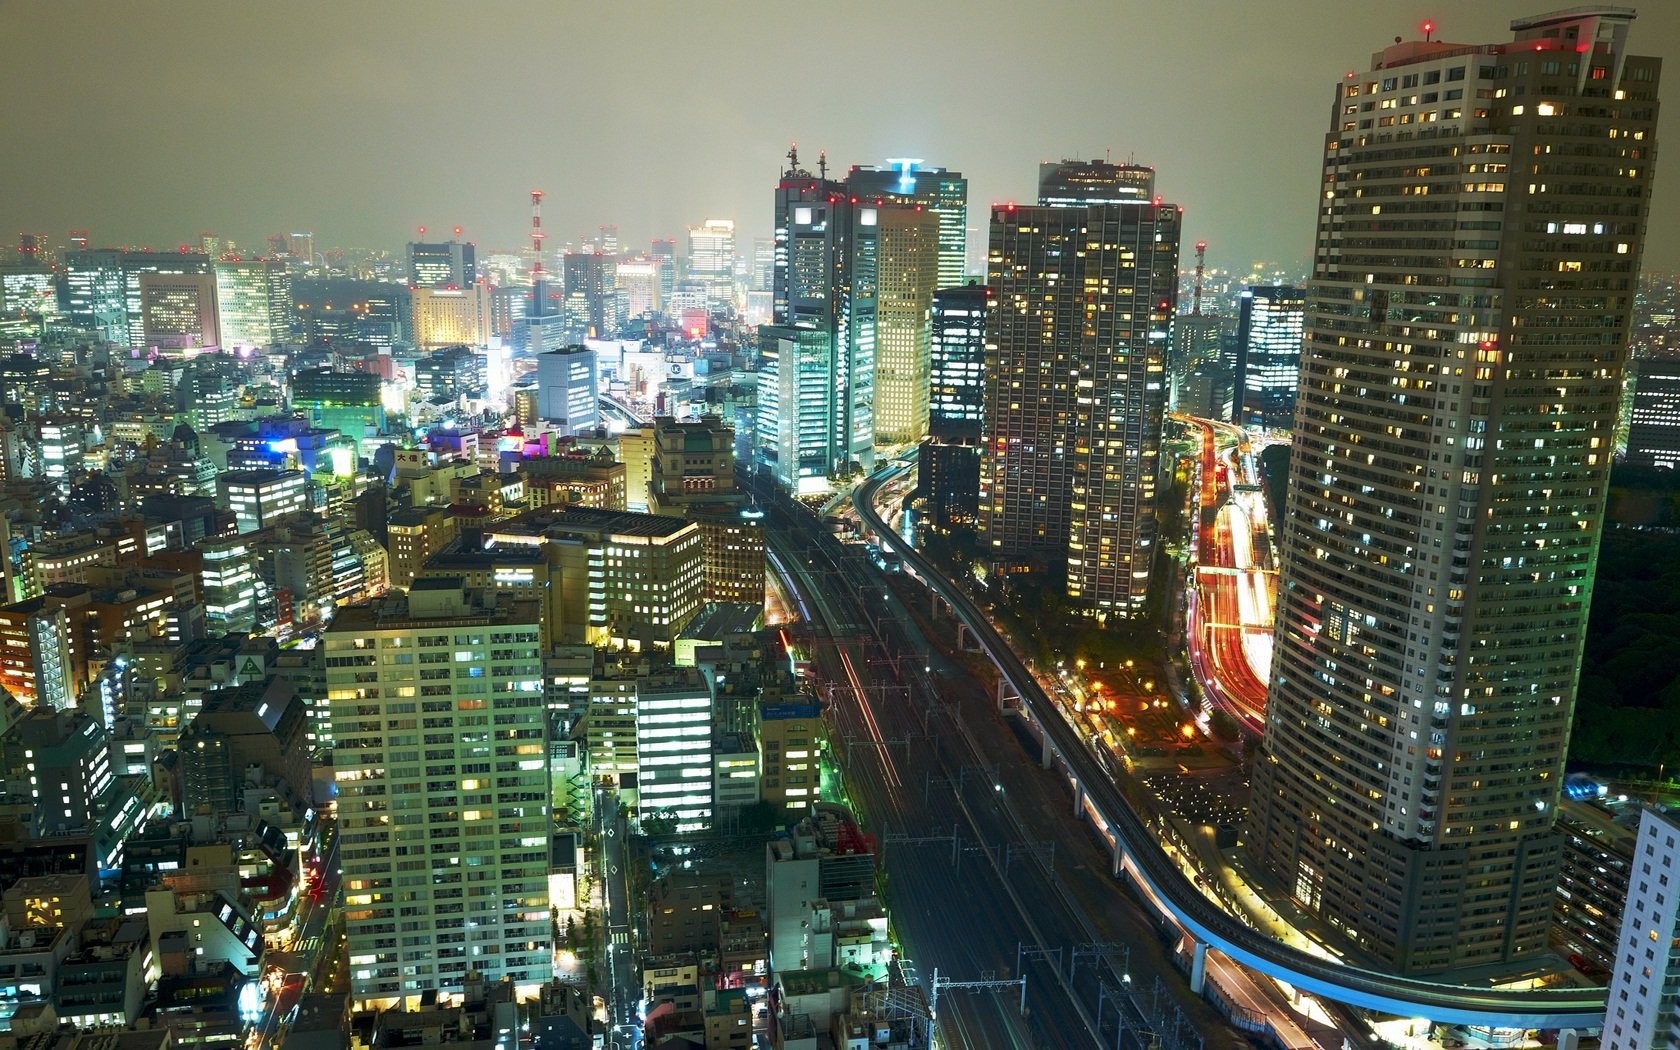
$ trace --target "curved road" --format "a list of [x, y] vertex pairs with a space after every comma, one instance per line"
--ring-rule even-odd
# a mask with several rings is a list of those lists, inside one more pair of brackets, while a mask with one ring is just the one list
[[1425, 1017], [1440, 1023], [1547, 1029], [1602, 1028], [1606, 1004], [1605, 989], [1497, 990], [1399, 977], [1317, 957], [1274, 940], [1223, 911], [1190, 882], [1172, 862], [1038, 684], [1036, 680], [978, 607], [912, 546], [887, 527], [873, 506], [876, 491], [908, 466], [899, 463], [876, 473], [854, 491], [853, 502], [863, 523], [885, 545], [891, 547], [952, 609], [1024, 702], [1062, 761], [1109, 824], [1138, 880], [1195, 939], [1260, 972], [1336, 1002], [1398, 1016]]

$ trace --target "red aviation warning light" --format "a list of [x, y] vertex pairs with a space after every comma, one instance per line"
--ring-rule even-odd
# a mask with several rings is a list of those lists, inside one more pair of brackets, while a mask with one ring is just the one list
[[459, 225], [453, 226], [453, 232], [454, 236], [458, 237], [462, 235], [463, 231], [463, 227]]
[[1426, 42], [1429, 42], [1435, 29], [1435, 23], [1431, 20], [1426, 20], [1422, 25], [1422, 29], [1424, 33]]
[[422, 238], [426, 233], [428, 228], [422, 225], [418, 227], [418, 233]]

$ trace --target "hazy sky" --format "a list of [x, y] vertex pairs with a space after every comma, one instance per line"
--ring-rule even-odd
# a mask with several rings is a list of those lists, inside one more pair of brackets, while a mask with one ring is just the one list
[[[547, 190], [545, 221], [553, 245], [614, 222], [634, 248], [710, 217], [736, 218], [742, 239], [768, 234], [771, 193], [790, 139], [810, 167], [823, 147], [834, 169], [908, 155], [970, 176], [970, 227], [984, 228], [990, 202], [1033, 199], [1039, 160], [1104, 154], [1156, 166], [1158, 192], [1187, 208], [1187, 240], [1209, 240], [1209, 266], [1238, 268], [1256, 260], [1304, 264], [1310, 248], [1321, 145], [1337, 80], [1382, 46], [1434, 17], [1440, 38], [1470, 43], [1508, 39], [1509, 19], [1567, 5], [1565, 0], [1196, 0], [1150, 3], [1127, 0], [838, 0], [827, 4], [694, 0], [532, 0], [524, 2], [349, 1], [0, 2], [0, 238], [25, 229], [62, 241], [69, 229], [89, 229], [94, 244], [177, 245], [208, 230], [253, 246], [279, 229], [314, 230], [317, 246], [400, 247], [423, 224], [435, 233], [460, 224], [482, 250], [524, 243], [530, 189]], [[1668, 86], [1646, 268], [1680, 269], [1680, 86]], [[1680, 1], [1628, 0], [1639, 5], [1632, 50], [1680, 59]]]

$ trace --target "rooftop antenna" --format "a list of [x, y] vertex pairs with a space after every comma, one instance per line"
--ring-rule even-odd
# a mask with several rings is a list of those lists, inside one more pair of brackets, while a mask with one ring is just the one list
[[795, 175], [799, 170], [799, 166], [797, 152], [797, 142], [792, 142], [786, 155], [789, 165], [786, 175]]
[[1196, 256], [1195, 279], [1193, 295], [1193, 306], [1192, 315], [1199, 317], [1202, 313], [1203, 280], [1205, 265], [1205, 253], [1208, 244], [1204, 241], [1198, 241], [1195, 246]]
[[826, 172], [827, 166], [825, 150], [819, 150], [819, 159], [818, 163], [819, 173], [819, 179], [826, 179]]

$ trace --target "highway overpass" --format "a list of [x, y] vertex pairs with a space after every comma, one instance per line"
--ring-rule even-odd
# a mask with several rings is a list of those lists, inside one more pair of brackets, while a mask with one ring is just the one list
[[883, 468], [854, 490], [853, 500], [861, 520], [885, 548], [890, 548], [950, 608], [1021, 700], [1024, 710], [1042, 736], [1045, 764], [1055, 763], [1066, 772], [1092, 821], [1113, 845], [1112, 873], [1129, 875], [1158, 906], [1180, 924], [1197, 946], [1191, 984], [1200, 992], [1206, 948], [1211, 946], [1250, 968], [1328, 1000], [1396, 1016], [1427, 1018], [1438, 1023], [1545, 1029], [1596, 1029], [1602, 1027], [1607, 1002], [1605, 989], [1500, 990], [1399, 977], [1316, 956], [1284, 944], [1230, 915], [1193, 885], [1165, 853], [1072, 726], [1066, 722], [1025, 665], [969, 597], [881, 519], [873, 504], [879, 488], [909, 468], [901, 461]]

